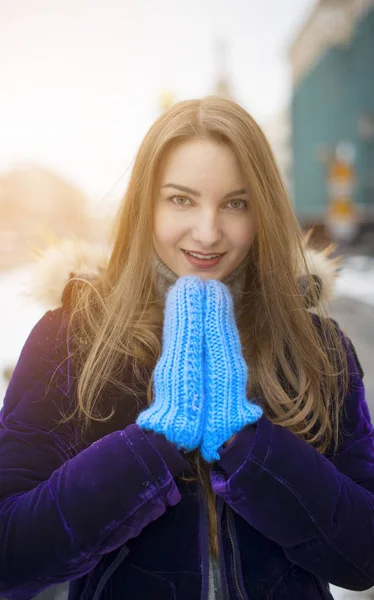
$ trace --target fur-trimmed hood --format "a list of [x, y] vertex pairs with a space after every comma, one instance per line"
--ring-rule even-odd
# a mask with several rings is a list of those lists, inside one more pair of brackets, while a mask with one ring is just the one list
[[[105, 246], [82, 241], [74, 241], [66, 239], [45, 251], [34, 265], [33, 280], [35, 284], [32, 294], [33, 298], [46, 309], [52, 309], [61, 306], [62, 293], [69, 279], [73, 276], [78, 276], [83, 278], [95, 276], [105, 269], [109, 258], [109, 248]], [[339, 263], [338, 259], [331, 257], [332, 248], [330, 247], [320, 252], [309, 247], [305, 242], [304, 253], [309, 270], [317, 286], [320, 304], [328, 302], [333, 298]], [[304, 265], [300, 265], [300, 287], [305, 297], [307, 308], [314, 308], [308, 293], [308, 281]]]

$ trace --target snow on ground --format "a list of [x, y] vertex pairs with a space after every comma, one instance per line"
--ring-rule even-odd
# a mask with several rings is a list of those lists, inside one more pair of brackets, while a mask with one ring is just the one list
[[343, 268], [337, 281], [336, 293], [340, 296], [346, 296], [356, 298], [361, 301], [374, 306], [374, 258], [363, 256], [351, 256], [345, 260]]

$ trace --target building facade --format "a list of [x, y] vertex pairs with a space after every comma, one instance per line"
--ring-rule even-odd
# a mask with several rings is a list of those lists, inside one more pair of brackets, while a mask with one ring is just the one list
[[293, 85], [291, 109], [293, 169], [293, 195], [296, 211], [301, 222], [312, 223], [323, 222], [329, 201], [328, 184], [328, 172], [337, 149], [342, 143], [351, 147], [355, 177], [353, 196], [361, 222], [374, 222], [374, 0], [320, 0], [294, 42], [290, 50]]

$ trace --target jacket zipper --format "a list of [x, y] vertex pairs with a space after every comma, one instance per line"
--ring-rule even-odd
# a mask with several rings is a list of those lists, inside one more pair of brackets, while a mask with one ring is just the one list
[[93, 600], [100, 600], [103, 591], [105, 586], [113, 574], [118, 568], [128, 554], [129, 550], [124, 544], [119, 551], [116, 557], [108, 567], [100, 579], [94, 593]]
[[233, 564], [234, 578], [238, 594], [241, 600], [246, 600], [240, 587], [238, 576], [237, 561], [235, 546], [233, 538], [230, 524], [229, 509], [227, 504], [225, 504], [226, 517], [227, 523], [227, 529], [229, 537], [231, 543], [233, 558]]
[[[200, 527], [201, 549], [201, 566], [202, 588], [201, 600], [207, 600], [211, 583], [211, 572], [209, 564], [209, 541], [208, 518], [204, 500], [201, 495], [201, 490], [198, 495], [200, 508]], [[208, 569], [208, 574], [206, 574]]]

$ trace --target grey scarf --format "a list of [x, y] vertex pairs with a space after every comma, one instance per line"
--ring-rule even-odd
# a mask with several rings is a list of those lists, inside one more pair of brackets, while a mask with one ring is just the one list
[[[236, 313], [240, 310], [241, 302], [246, 278], [246, 274], [248, 263], [248, 258], [246, 258], [236, 269], [223, 280], [223, 284], [227, 285], [232, 295]], [[168, 290], [177, 280], [178, 276], [168, 268], [166, 264], [154, 253], [153, 263], [155, 271], [155, 279], [158, 298], [163, 301]]]

